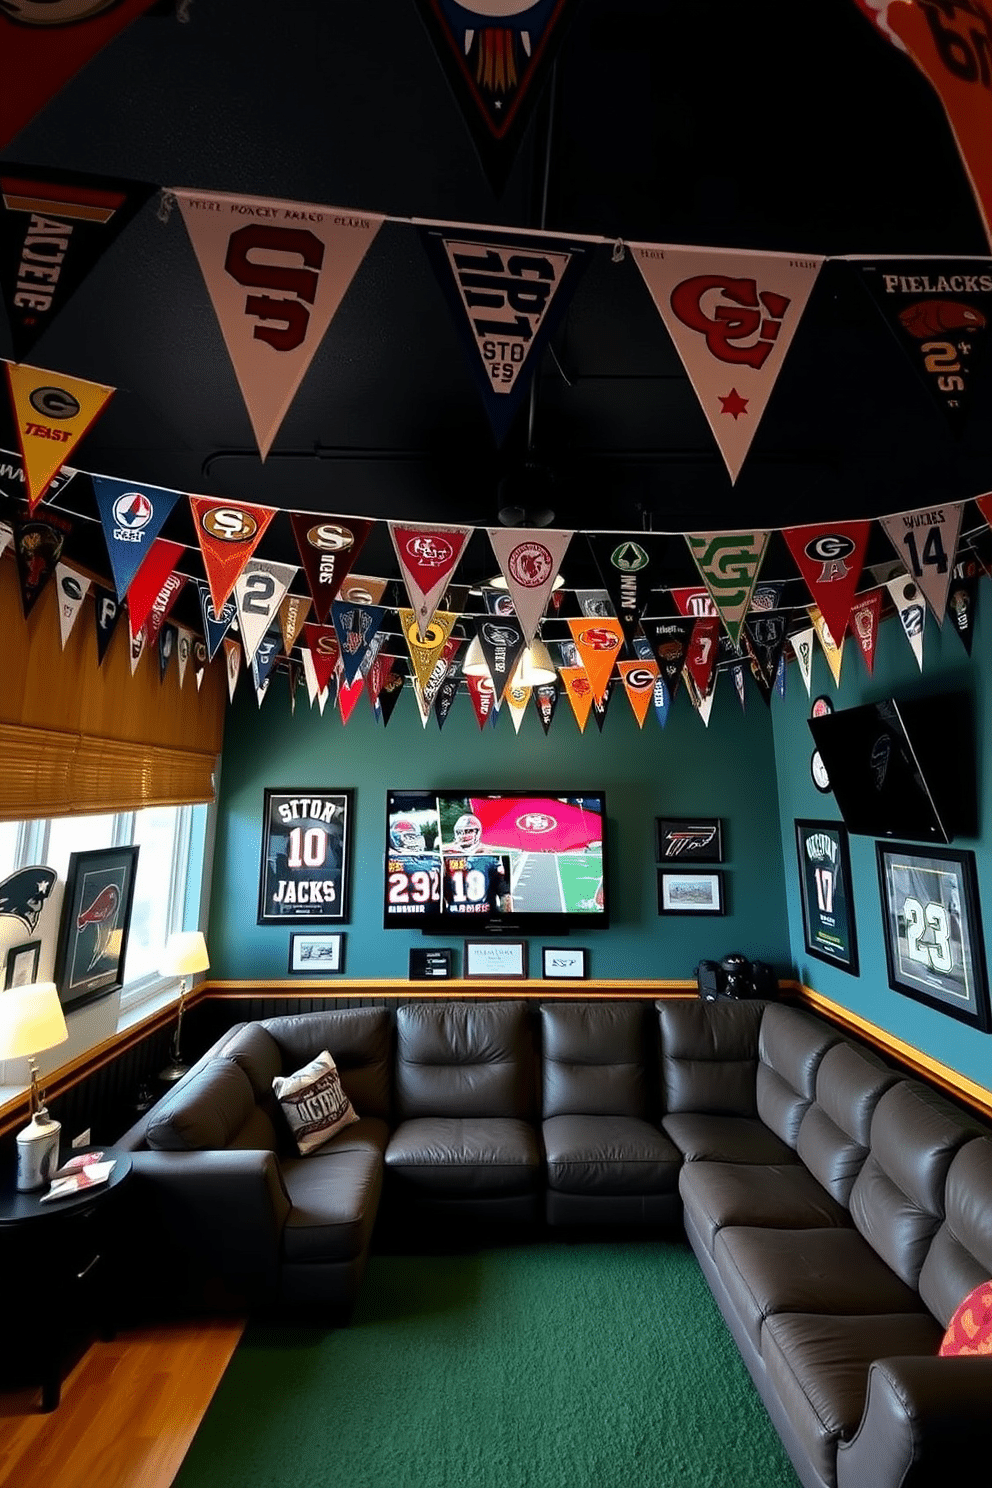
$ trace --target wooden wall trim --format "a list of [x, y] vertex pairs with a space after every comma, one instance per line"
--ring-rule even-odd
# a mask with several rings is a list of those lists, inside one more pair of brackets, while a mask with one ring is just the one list
[[285, 981], [217, 981], [204, 984], [212, 1000], [243, 1000], [245, 996], [261, 993], [267, 998], [291, 1001], [316, 996], [341, 997], [375, 997], [390, 1001], [468, 999], [477, 1001], [486, 999], [561, 1000], [630, 1000], [651, 997], [696, 995], [696, 982], [682, 979], [666, 980], [566, 980], [454, 978], [437, 981], [414, 981], [407, 979], [308, 979], [305, 984], [296, 979]]

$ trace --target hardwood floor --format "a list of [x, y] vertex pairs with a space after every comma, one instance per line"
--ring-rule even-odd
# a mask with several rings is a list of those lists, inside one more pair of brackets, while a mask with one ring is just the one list
[[41, 1389], [0, 1394], [0, 1484], [27, 1488], [169, 1488], [244, 1329], [243, 1321], [227, 1319], [123, 1330], [112, 1342], [93, 1342], [64, 1379], [60, 1405], [53, 1413], [40, 1412]]

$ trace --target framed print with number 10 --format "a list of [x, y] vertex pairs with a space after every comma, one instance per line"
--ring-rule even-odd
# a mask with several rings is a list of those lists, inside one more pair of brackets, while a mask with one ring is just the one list
[[805, 949], [810, 954], [855, 976], [859, 970], [847, 830], [835, 821], [797, 820], [795, 824]]
[[264, 790], [259, 896], [257, 921], [258, 925], [293, 922], [321, 923], [345, 920], [347, 911], [349, 843], [353, 791], [313, 788]]

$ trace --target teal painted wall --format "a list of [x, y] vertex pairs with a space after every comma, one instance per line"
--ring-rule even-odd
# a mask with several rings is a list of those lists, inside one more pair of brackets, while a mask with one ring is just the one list
[[[792, 955], [798, 979], [823, 995], [992, 1090], [992, 1037], [888, 988], [874, 837], [849, 836], [860, 967], [857, 978], [806, 954], [803, 934], [794, 826], [795, 818], [840, 819], [832, 794], [820, 794], [812, 784], [808, 766], [814, 744], [807, 723], [811, 705], [794, 666], [789, 668], [790, 688], [786, 699], [776, 699], [773, 708], [774, 743]], [[941, 629], [928, 614], [924, 639], [924, 666], [922, 675], [896, 616], [890, 616], [880, 627], [874, 674], [869, 678], [852, 639], [846, 643], [840, 690], [835, 688], [825, 659], [817, 647], [811, 693], [829, 695], [839, 709], [887, 697], [908, 698], [935, 696], [965, 689], [974, 699], [980, 836], [956, 839], [953, 846], [975, 850], [981, 902], [987, 914], [992, 910], [992, 848], [988, 839], [992, 818], [992, 783], [985, 777], [986, 740], [990, 731], [989, 663], [990, 625], [988, 590], [981, 586], [978, 620], [971, 659], [948, 622]], [[970, 768], [970, 746], [957, 757], [954, 738], [948, 738], [948, 769]], [[985, 939], [992, 945], [987, 917]]]
[[[262, 804], [264, 788], [354, 788], [355, 804], [350, 911], [345, 930], [345, 977], [406, 978], [409, 946], [438, 944], [456, 947], [456, 973], [461, 974], [461, 945], [457, 940], [381, 929], [385, 802], [386, 788], [477, 787], [604, 789], [607, 795], [609, 859], [613, 892], [612, 929], [574, 933], [568, 943], [589, 948], [589, 976], [609, 979], [690, 977], [698, 960], [736, 950], [770, 962], [782, 976], [791, 974], [775, 785], [770, 712], [755, 692], [743, 714], [730, 682], [721, 683], [707, 729], [683, 695], [677, 695], [665, 730], [650, 716], [640, 731], [623, 696], [615, 694], [601, 735], [592, 719], [581, 735], [564, 698], [547, 737], [532, 709], [515, 736], [509, 716], [480, 733], [467, 697], [460, 698], [441, 733], [432, 719], [424, 730], [410, 691], [401, 698], [387, 730], [376, 724], [363, 699], [345, 728], [336, 714], [309, 711], [304, 694], [292, 716], [284, 681], [278, 679], [260, 711], [243, 678], [226, 724], [215, 853], [209, 940], [212, 976], [222, 979], [286, 978], [290, 928], [256, 925]], [[724, 821], [726, 917], [657, 915], [653, 820], [660, 815], [721, 817]], [[530, 974], [540, 976], [540, 938], [530, 942]]]

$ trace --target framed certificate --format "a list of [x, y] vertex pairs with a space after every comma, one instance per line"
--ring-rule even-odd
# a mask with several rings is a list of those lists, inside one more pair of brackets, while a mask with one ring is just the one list
[[496, 939], [483, 941], [466, 941], [464, 948], [464, 976], [491, 979], [524, 979], [527, 975], [527, 943], [523, 941], [507, 941]]

